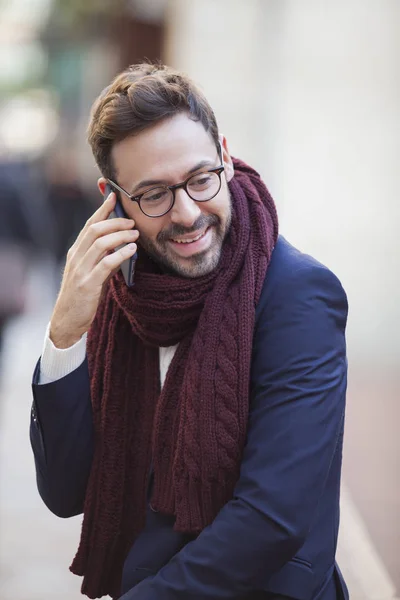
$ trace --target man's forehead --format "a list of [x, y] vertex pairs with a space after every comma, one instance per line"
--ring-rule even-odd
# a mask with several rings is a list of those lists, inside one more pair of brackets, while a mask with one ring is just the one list
[[186, 117], [184, 122], [164, 123], [131, 137], [126, 138], [113, 147], [113, 162], [118, 177], [128, 185], [137, 183], [138, 178], [155, 179], [164, 179], [172, 177], [180, 177], [189, 172], [197, 165], [204, 163], [214, 164], [218, 152], [211, 136], [200, 123], [194, 122]]
[[174, 153], [184, 149], [187, 151], [196, 151], [196, 149], [210, 150], [214, 144], [213, 140], [209, 132], [205, 130], [201, 122], [195, 121], [191, 119], [186, 115], [176, 115], [175, 117], [164, 120], [140, 132], [126, 138], [114, 146], [115, 153], [119, 154], [118, 150], [127, 151], [137, 154], [152, 154], [156, 155], [165, 152]]

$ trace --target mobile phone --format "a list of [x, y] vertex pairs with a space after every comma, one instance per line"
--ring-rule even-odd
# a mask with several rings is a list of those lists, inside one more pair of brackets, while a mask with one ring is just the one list
[[[134, 287], [134, 281], [135, 269], [137, 257], [137, 251], [135, 254], [123, 262], [120, 267], [125, 281], [128, 287]], [[117, 196], [114, 210], [110, 214], [109, 218], [128, 218], [124, 210], [120, 201]], [[110, 185], [111, 184], [106, 184], [104, 194], [104, 200], [108, 197], [110, 193], [114, 191]], [[127, 244], [121, 245], [114, 249], [117, 250]]]

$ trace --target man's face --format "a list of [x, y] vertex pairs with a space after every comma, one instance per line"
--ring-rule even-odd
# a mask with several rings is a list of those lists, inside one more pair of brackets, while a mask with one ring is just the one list
[[[233, 165], [226, 146], [226, 141], [222, 138], [223, 158], [225, 169], [221, 176], [221, 189], [215, 197], [205, 202], [196, 202], [189, 197], [184, 189], [175, 190], [175, 202], [171, 210], [164, 216], [151, 218], [142, 213], [137, 202], [132, 202], [122, 193], [121, 197], [125, 213], [135, 221], [135, 227], [140, 231], [139, 244], [166, 270], [185, 277], [193, 278], [208, 274], [217, 267], [221, 254], [222, 245], [230, 225], [231, 215], [231, 202], [227, 183], [233, 176]], [[184, 113], [161, 122], [138, 134], [115, 144], [112, 151], [112, 157], [116, 172], [116, 182], [126, 190], [136, 196], [157, 185], [172, 185], [183, 182], [190, 176], [197, 165], [203, 165], [193, 173], [200, 173], [221, 165], [220, 156], [213, 140], [200, 123], [192, 120]]]

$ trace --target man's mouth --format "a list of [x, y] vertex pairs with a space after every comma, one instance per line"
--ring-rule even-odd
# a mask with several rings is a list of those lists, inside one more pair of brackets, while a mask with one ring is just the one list
[[198, 233], [194, 233], [169, 239], [169, 241], [174, 250], [174, 252], [184, 258], [207, 251], [210, 247], [213, 241], [212, 231], [213, 227], [209, 226], [204, 230]]
[[175, 238], [171, 238], [172, 241], [176, 243], [183, 244], [189, 244], [197, 241], [201, 239], [206, 233], [208, 229], [208, 228], [194, 236], [188, 237], [190, 236]]

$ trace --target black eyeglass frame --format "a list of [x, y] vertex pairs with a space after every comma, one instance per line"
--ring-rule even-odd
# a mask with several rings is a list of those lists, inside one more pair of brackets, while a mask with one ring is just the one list
[[[144, 215], [150, 218], [158, 218], [163, 216], [169, 212], [174, 206], [176, 196], [175, 193], [177, 189], [184, 189], [187, 195], [195, 202], [206, 202], [214, 198], [218, 194], [221, 189], [222, 184], [221, 179], [221, 175], [225, 168], [223, 164], [219, 166], [205, 171], [201, 171], [197, 174], [191, 174], [185, 181], [171, 186], [157, 185], [136, 196], [130, 194], [123, 188], [108, 178], [107, 182], [114, 188], [123, 193], [132, 201], [138, 203], [140, 209]], [[209, 198], [203, 200], [199, 200], [192, 197], [187, 188], [187, 185], [190, 180], [197, 175], [204, 174], [206, 173], [216, 173], [219, 178], [219, 186], [217, 191]], [[145, 212], [143, 210], [140, 202], [142, 197], [153, 190], [162, 188], [171, 191], [173, 195], [173, 200], [171, 206], [163, 213], [159, 215], [149, 215]]]

